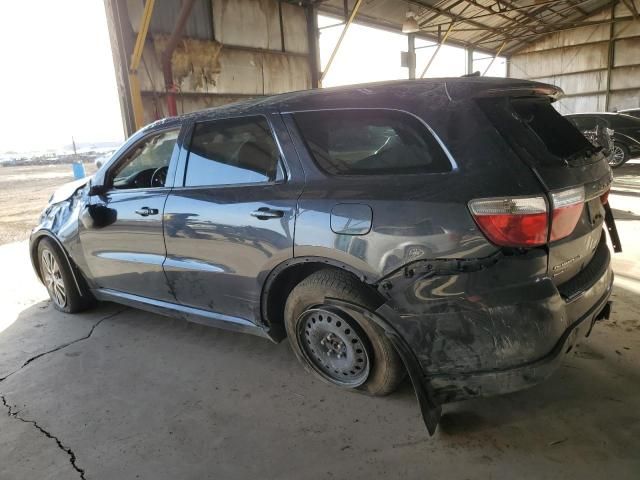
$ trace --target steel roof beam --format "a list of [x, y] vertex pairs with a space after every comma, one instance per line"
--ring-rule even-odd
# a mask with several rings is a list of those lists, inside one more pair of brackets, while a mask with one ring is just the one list
[[[589, 24], [581, 21], [586, 18], [595, 15], [610, 8], [616, 4], [618, 0], [611, 0], [600, 7], [584, 15], [581, 15], [572, 20], [570, 24], [573, 26], [565, 29], [565, 30], [600, 24], [604, 24], [613, 22], [617, 19], [611, 19], [604, 22], [593, 22]], [[535, 38], [531, 38], [517, 43], [513, 46], [506, 49], [506, 54], [511, 55], [520, 50], [525, 46], [535, 41]], [[535, 37], [543, 36], [554, 33], [559, 25], [554, 25], [550, 28], [545, 30], [536, 35]]]

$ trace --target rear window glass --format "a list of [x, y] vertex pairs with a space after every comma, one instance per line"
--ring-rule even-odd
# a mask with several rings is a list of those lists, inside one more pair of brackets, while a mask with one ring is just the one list
[[[567, 160], [580, 153], [593, 148], [591, 144], [577, 128], [567, 119], [560, 115], [547, 98], [502, 98], [498, 99], [484, 99], [477, 101], [494, 126], [508, 142], [516, 142], [528, 152], [533, 160], [542, 161], [550, 161], [554, 157]], [[551, 154], [552, 158], [542, 155], [544, 150]]]
[[406, 113], [386, 110], [365, 109], [361, 110], [337, 110], [294, 113], [295, 120], [317, 164], [324, 170], [333, 175], [359, 175], [436, 173], [447, 172], [452, 169], [450, 161], [434, 137], [420, 121]]

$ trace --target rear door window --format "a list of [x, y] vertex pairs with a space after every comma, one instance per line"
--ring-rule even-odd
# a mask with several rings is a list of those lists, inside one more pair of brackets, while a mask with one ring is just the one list
[[294, 118], [311, 154], [320, 168], [333, 175], [365, 175], [439, 173], [451, 171], [453, 166], [438, 142], [424, 124], [414, 117], [406, 113], [392, 110], [363, 109], [361, 110], [331, 110], [294, 113]]
[[199, 123], [195, 125], [188, 157], [184, 186], [207, 186], [249, 184], [273, 182], [283, 177], [282, 171], [279, 167], [279, 158], [278, 149], [266, 118], [259, 116], [230, 119]]

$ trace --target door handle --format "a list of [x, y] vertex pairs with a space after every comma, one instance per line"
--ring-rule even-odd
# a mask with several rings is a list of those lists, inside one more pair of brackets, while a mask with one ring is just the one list
[[265, 220], [277, 218], [282, 218], [284, 215], [284, 211], [280, 210], [271, 209], [266, 207], [262, 207], [257, 210], [250, 213], [250, 215], [261, 220]]
[[144, 217], [151, 215], [155, 215], [159, 213], [158, 209], [154, 209], [147, 207], [142, 207], [141, 209], [137, 210], [135, 210], [135, 213]]

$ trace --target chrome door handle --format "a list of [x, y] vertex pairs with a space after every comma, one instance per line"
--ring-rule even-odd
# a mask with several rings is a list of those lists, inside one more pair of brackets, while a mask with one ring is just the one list
[[261, 220], [264, 220], [276, 218], [282, 218], [284, 215], [284, 211], [280, 210], [270, 209], [266, 207], [262, 207], [257, 210], [250, 213], [250, 215]]
[[154, 215], [158, 214], [158, 209], [153, 209], [148, 207], [144, 207], [135, 211], [136, 215], [137, 214], [145, 217], [150, 215]]

